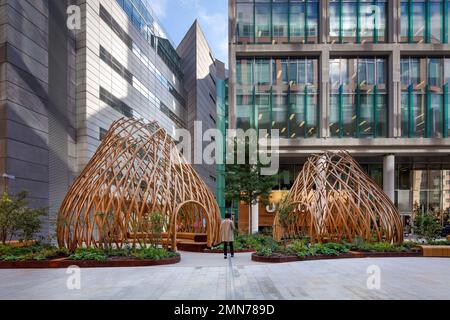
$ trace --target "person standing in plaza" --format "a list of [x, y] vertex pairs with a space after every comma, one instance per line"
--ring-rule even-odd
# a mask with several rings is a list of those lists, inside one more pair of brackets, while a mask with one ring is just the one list
[[231, 214], [226, 214], [224, 220], [222, 221], [220, 230], [221, 232], [222, 240], [224, 247], [224, 258], [227, 259], [227, 247], [229, 244], [230, 248], [231, 256], [233, 259], [234, 255], [234, 232], [235, 228], [233, 219], [232, 218]]

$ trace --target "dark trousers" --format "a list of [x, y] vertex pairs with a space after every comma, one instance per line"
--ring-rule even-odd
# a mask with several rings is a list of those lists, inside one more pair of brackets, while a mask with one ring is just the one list
[[231, 246], [230, 247], [231, 256], [234, 256], [234, 242], [225, 242], [223, 243], [224, 247], [224, 255], [227, 256], [227, 245]]

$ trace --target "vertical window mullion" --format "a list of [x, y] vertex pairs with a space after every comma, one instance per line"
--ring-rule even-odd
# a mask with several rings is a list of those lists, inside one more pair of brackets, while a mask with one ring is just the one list
[[413, 2], [412, 0], [408, 0], [408, 35], [409, 43], [413, 43], [414, 39], [413, 34]]
[[359, 138], [360, 136], [360, 125], [359, 127], [360, 122], [361, 118], [360, 120], [361, 114], [360, 115], [361, 97], [361, 92], [359, 83], [357, 84], [356, 93], [356, 120], [355, 124], [356, 128], [355, 132], [356, 134], [356, 138]]
[[307, 107], [308, 99], [308, 91], [307, 84], [305, 85], [304, 94], [304, 122], [305, 120], [304, 129], [304, 138], [306, 138], [308, 137], [307, 133], [308, 125], [308, 105]]
[[412, 138], [413, 136], [413, 131], [414, 117], [412, 108], [413, 98], [413, 85], [411, 84], [408, 88], [408, 134], [409, 138]]
[[375, 10], [374, 24], [373, 35], [373, 43], [378, 43], [378, 34], [379, 22], [378, 20], [379, 16], [377, 10], [379, 10], [378, 3], [378, 0], [373, 0], [373, 8], [378, 8], [378, 9]]
[[360, 0], [357, 0], [356, 3], [357, 8], [356, 9], [356, 13], [357, 17], [356, 22], [356, 43], [360, 43], [361, 35], [361, 23], [360, 19], [361, 11]]
[[373, 105], [374, 103], [373, 116], [373, 137], [376, 138], [378, 137], [378, 121], [379, 117], [378, 112], [378, 87], [379, 86], [375, 85], [374, 90]]
[[273, 129], [273, 87], [271, 86], [269, 93], [269, 126], [271, 133]]
[[343, 43], [343, 0], [340, 0], [339, 3], [339, 43]]
[[270, 23], [269, 21], [270, 25], [270, 43], [273, 44], [273, 40], [274, 36], [273, 33], [273, 0], [271, 0], [270, 3]]
[[287, 4], [288, 8], [288, 20], [287, 24], [288, 32], [288, 43], [292, 42], [291, 41], [291, 30], [290, 32], [291, 25], [290, 20], [291, 22], [291, 0], [288, 0]]
[[338, 104], [339, 122], [339, 137], [342, 138], [343, 136], [343, 85], [341, 84], [339, 88]]
[[253, 26], [252, 30], [253, 34], [253, 43], [257, 43], [256, 38], [256, 0], [253, 0]]
[[250, 124], [251, 122], [251, 128], [256, 128], [254, 129], [258, 130], [259, 120], [258, 121], [255, 119], [259, 119], [255, 116], [256, 112], [256, 87], [253, 87], [252, 98], [252, 106]]
[[430, 87], [428, 84], [426, 87], [426, 102], [425, 115], [426, 127], [424, 131], [425, 137], [426, 138], [430, 138], [431, 136], [431, 96]]
[[292, 111], [291, 104], [291, 86], [290, 84], [288, 88], [287, 111], [287, 117], [286, 122], [287, 120], [287, 125], [288, 137], [290, 137], [292, 136], [291, 129], [291, 121], [290, 119]]
[[431, 4], [430, 0], [426, 0], [426, 9], [425, 16], [426, 20], [425, 25], [425, 42], [427, 43], [431, 43]]
[[308, 43], [308, 32], [309, 30], [307, 18], [308, 18], [308, 0], [305, 0], [304, 3], [304, 25], [305, 23], [304, 27], [305, 39], [305, 43]]
[[443, 107], [444, 108], [442, 113], [444, 114], [444, 122], [443, 120], [444, 126], [444, 132], [443, 136], [444, 138], [448, 138], [448, 115], [450, 111], [449, 109], [448, 100], [448, 83], [446, 83], [445, 85], [444, 83], [444, 88], [443, 92], [444, 97], [443, 98], [444, 102]]
[[443, 30], [442, 35], [443, 39], [442, 40], [443, 43], [448, 43], [448, 35], [449, 37], [448, 30], [448, 24], [449, 26], [448, 18], [449, 20], [448, 13], [448, 0], [443, 0], [443, 6], [442, 11], [443, 9], [442, 15], [443, 21], [442, 26]]

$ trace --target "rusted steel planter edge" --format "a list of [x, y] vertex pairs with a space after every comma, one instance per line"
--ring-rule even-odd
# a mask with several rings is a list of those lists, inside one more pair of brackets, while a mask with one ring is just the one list
[[67, 268], [71, 266], [77, 266], [81, 268], [108, 268], [131, 267], [138, 267], [155, 266], [175, 264], [181, 261], [181, 256], [179, 256], [157, 260], [140, 260], [136, 259], [122, 260], [109, 260], [103, 261], [81, 260], [60, 259], [40, 261], [0, 261], [0, 269], [46, 269]]
[[350, 252], [341, 254], [338, 256], [327, 255], [309, 256], [301, 258], [296, 256], [274, 256], [268, 257], [257, 255], [255, 252], [252, 256], [252, 261], [258, 262], [273, 263], [277, 263], [296, 262], [303, 261], [326, 260], [340, 259], [359, 258], [391, 258], [414, 257], [423, 257], [422, 252], [358, 252], [350, 251]]

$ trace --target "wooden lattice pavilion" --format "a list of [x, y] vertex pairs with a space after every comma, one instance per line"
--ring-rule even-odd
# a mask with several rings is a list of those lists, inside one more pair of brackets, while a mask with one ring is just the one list
[[213, 195], [193, 168], [178, 151], [172, 138], [155, 122], [148, 124], [138, 120], [123, 118], [113, 123], [110, 129], [93, 157], [71, 187], [60, 209], [57, 228], [57, 233], [59, 245], [73, 250], [79, 247], [121, 247], [125, 244], [134, 245], [142, 245], [155, 238], [150, 229], [152, 215], [158, 214], [163, 223], [163, 234], [165, 238], [160, 242], [165, 246], [176, 250], [177, 233], [206, 234], [208, 247], [220, 243], [219, 234], [221, 217], [217, 203]]
[[294, 238], [300, 236], [309, 236], [312, 242], [343, 241], [352, 242], [356, 237], [360, 237], [366, 241], [384, 241], [398, 243], [403, 242], [403, 229], [399, 212], [393, 203], [375, 182], [368, 176], [364, 172], [358, 163], [346, 152], [327, 152], [321, 155], [314, 155], [307, 160], [288, 195], [285, 204], [292, 210], [287, 219], [288, 225], [287, 229], [282, 228], [278, 212], [275, 218], [274, 225], [274, 238], [279, 240], [283, 238]]

